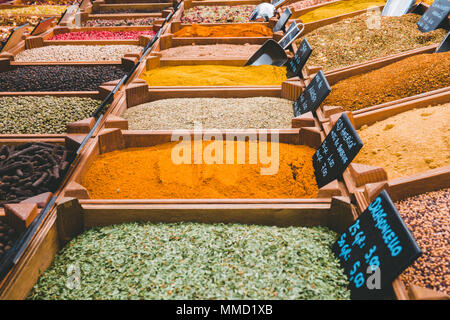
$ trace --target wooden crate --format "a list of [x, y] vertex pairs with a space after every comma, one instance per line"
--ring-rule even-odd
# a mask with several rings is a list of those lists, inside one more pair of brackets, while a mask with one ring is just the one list
[[340, 0], [335, 0], [328, 2], [318, 4], [304, 8], [300, 9], [295, 8], [293, 4], [297, 2], [301, 2], [302, 1], [291, 0], [287, 0], [284, 5], [285, 6], [290, 8], [293, 17], [299, 17], [311, 11], [321, 7], [327, 5], [331, 4], [335, 2], [342, 1]]
[[[326, 78], [331, 87], [332, 86], [340, 81], [359, 75], [373, 71], [402, 60], [406, 58], [421, 54], [429, 54], [434, 53], [439, 44], [435, 44], [425, 47], [411, 50], [385, 57], [379, 58], [358, 64], [330, 71], [324, 72]], [[440, 89], [427, 92], [421, 94], [392, 101], [377, 105], [372, 106], [351, 112], [355, 115], [387, 107], [419, 98], [450, 90], [450, 87], [445, 87]], [[317, 110], [316, 113], [318, 120], [322, 123], [328, 122], [330, 117], [334, 114], [344, 112], [343, 108], [339, 106], [331, 106], [322, 104]], [[323, 68], [312, 66], [307, 66], [303, 69], [308, 78], [311, 79]]]
[[[358, 205], [359, 212], [363, 212], [376, 197], [381, 190], [385, 189], [389, 194], [392, 200], [395, 202], [403, 200], [409, 197], [450, 187], [450, 166], [434, 169], [423, 173], [403, 178], [377, 183], [366, 184], [363, 190], [359, 190], [355, 192], [357, 207]], [[393, 288], [395, 295], [398, 300], [449, 300], [450, 296], [445, 293], [415, 285], [412, 285], [407, 291], [405, 284], [401, 281], [399, 276], [393, 283]]]
[[82, 8], [81, 13], [83, 15], [87, 15], [92, 18], [99, 19], [110, 17], [128, 18], [133, 17], [137, 15], [140, 17], [161, 17], [162, 13], [161, 12], [149, 13], [117, 13], [113, 12], [109, 13], [105, 12], [98, 12], [102, 8], [115, 8], [119, 9], [128, 8], [145, 8], [151, 10], [155, 10], [159, 9], [162, 11], [170, 9], [172, 5], [171, 1], [167, 1], [162, 3], [157, 3], [151, 4], [147, 3], [119, 4], [106, 4], [102, 1], [94, 1], [96, 2], [87, 4], [85, 8]]
[[[401, 196], [413, 195], [408, 193], [408, 187], [417, 192], [421, 192], [422, 183], [425, 191], [429, 182], [435, 187], [440, 189], [450, 185], [450, 166], [426, 171], [422, 173], [390, 180], [383, 168], [356, 163], [352, 163], [344, 173], [343, 177], [347, 188], [351, 194], [356, 194], [364, 191], [367, 185], [392, 183], [397, 184], [407, 184], [413, 180], [421, 179], [421, 183], [405, 187], [402, 191]], [[362, 125], [370, 125], [378, 121], [383, 120], [400, 113], [417, 108], [446, 103], [450, 102], [450, 88], [438, 90], [432, 94], [426, 94], [407, 99], [373, 110], [361, 113], [357, 113], [347, 112], [354, 125], [355, 129], [359, 129]], [[341, 114], [337, 113], [330, 116], [328, 122], [322, 124], [325, 133], [328, 133]], [[391, 196], [397, 197], [396, 191], [391, 191]], [[436, 172], [440, 173], [436, 176]]]
[[[0, 72], [6, 71], [15, 66], [49, 66], [53, 65], [66, 66], [72, 66], [77, 65], [81, 66], [118, 65], [122, 65], [124, 69], [128, 72], [134, 65], [137, 58], [132, 57], [122, 58], [121, 63], [101, 62], [45, 62], [47, 63], [39, 62], [34, 63], [30, 62], [24, 63], [11, 61], [11, 56], [7, 56], [5, 57], [0, 57]], [[99, 97], [106, 97], [112, 90], [117, 84], [120, 79], [112, 81], [106, 82], [99, 86], [97, 91], [61, 91], [55, 92], [58, 94], [79, 95], [77, 94], [99, 94]], [[0, 92], [1, 96], [28, 95], [40, 95], [51, 94], [54, 92], [36, 91], [29, 92]]]
[[[37, 240], [42, 240], [40, 235], [43, 231], [46, 236], [54, 237], [56, 234], [48, 234], [48, 226], [51, 224], [55, 217], [49, 214], [43, 222], [32, 239], [29, 245], [25, 250], [19, 261], [2, 280], [0, 278], [0, 299], [25, 299], [24, 295], [20, 296], [16, 294], [23, 291], [23, 285], [28, 285], [30, 280], [37, 281], [39, 273], [49, 266], [46, 263], [48, 257], [52, 257], [57, 252], [46, 245], [38, 250], [38, 254], [45, 259], [32, 260], [37, 263], [23, 263], [36, 253], [37, 248], [32, 244]], [[33, 135], [25, 136], [11, 136], [6, 138], [0, 137], [0, 144], [15, 145], [30, 142], [43, 142], [64, 145], [69, 149], [76, 151], [86, 135], [75, 134], [56, 137], [48, 136], [38, 136]], [[53, 195], [59, 197], [61, 191], [64, 187], [77, 164], [79, 159], [74, 159], [58, 189]], [[4, 295], [7, 290], [11, 290], [14, 292], [12, 296]], [[22, 281], [15, 281], [16, 277], [19, 272]], [[0, 209], [0, 217], [5, 214], [3, 209]], [[42, 210], [41, 205], [38, 210]], [[32, 287], [27, 287], [28, 291]]]
[[[178, 98], [238, 98], [259, 97], [263, 96], [268, 97], [277, 97], [295, 101], [306, 86], [299, 81], [287, 81], [282, 85], [281, 92], [279, 90], [261, 89], [246, 89], [244, 90], [232, 89], [226, 92], [214, 90], [205, 90], [201, 89], [195, 90], [171, 89], [167, 90], [149, 88], [146, 82], [142, 80], [136, 80], [130, 83], [125, 90], [125, 98], [115, 105], [110, 114], [106, 117], [105, 128], [119, 128], [123, 130], [129, 130], [128, 119], [121, 118], [121, 115], [129, 108], [145, 103], [163, 99]], [[293, 117], [292, 122], [292, 128], [313, 127], [319, 127], [318, 122], [314, 117], [311, 112], [298, 117]]]
[[[86, 147], [81, 161], [64, 192], [64, 196], [69, 197], [76, 197], [79, 199], [89, 199], [89, 195], [87, 191], [81, 184], [84, 176], [93, 162], [100, 154], [113, 151], [118, 149], [140, 147], [147, 147], [161, 144], [171, 142], [173, 131], [169, 130], [160, 130], [156, 131], [144, 130], [122, 130], [115, 128], [107, 128], [99, 132], [90, 145]], [[276, 130], [272, 129], [268, 130], [270, 138], [272, 134], [279, 134], [279, 142], [293, 144], [302, 144], [310, 147], [317, 148], [321, 143], [325, 137], [322, 131], [320, 131], [315, 121], [308, 121], [301, 128]], [[163, 203], [167, 204], [168, 208], [175, 208], [180, 204], [193, 202], [199, 204], [227, 203], [234, 204], [241, 202], [245, 203], [287, 203], [308, 204], [313, 203], [317, 200], [305, 199], [266, 199], [258, 200], [246, 199], [242, 200], [234, 199], [222, 199], [168, 200], [150, 199], [148, 200], [139, 200], [138, 203]], [[347, 195], [347, 192], [342, 183], [336, 180], [318, 190], [317, 198], [329, 198], [332, 196]], [[108, 204], [121, 203], [133, 203], [137, 201], [133, 200], [108, 200], [94, 199], [86, 201], [93, 204], [102, 203]], [[245, 130], [227, 130], [226, 133], [233, 134], [238, 136], [245, 135]], [[203, 130], [202, 133], [213, 133], [222, 134], [225, 140], [225, 131], [209, 130]], [[193, 135], [194, 130], [181, 130], [188, 135]], [[266, 132], [260, 130], [256, 132]]]
[[153, 36], [147, 35], [140, 35], [138, 39], [134, 40], [123, 39], [101, 40], [50, 40], [54, 36], [60, 34], [75, 32], [96, 31], [111, 31], [115, 32], [122, 31], [147, 31], [152, 30], [155, 32], [159, 31], [160, 26], [156, 25], [151, 26], [153, 27], [145, 26], [121, 27], [115, 27], [73, 28], [58, 26], [51, 29], [38, 36], [28, 36], [25, 41], [25, 48], [28, 49], [39, 47], [46, 45], [86, 45], [90, 44], [95, 45], [137, 45], [144, 46], [151, 41]]
[[[249, 96], [254, 96], [255, 92], [262, 89], [264, 90], [261, 91], [270, 90], [274, 92], [278, 91], [277, 95], [281, 95], [281, 89], [282, 85], [278, 86], [152, 86], [151, 90], [152, 94], [164, 91], [170, 91], [176, 95], [175, 97], [180, 97], [181, 92], [187, 93], [188, 92], [196, 92], [213, 91], [217, 92], [217, 97], [228, 97], [235, 96], [235, 92], [240, 91], [245, 91], [250, 90], [254, 92]], [[153, 69], [166, 66], [195, 65], [217, 65], [244, 66], [245, 61], [241, 59], [237, 60], [228, 59], [188, 60], [178, 59], [180, 60], [162, 59], [158, 56], [151, 55], [147, 58], [145, 63], [141, 63], [136, 70], [135, 75], [131, 78], [129, 83], [136, 80], [141, 81], [140, 76], [148, 69]], [[290, 78], [285, 81], [297, 79], [299, 86], [303, 86], [303, 81], [297, 77], [295, 78]]]
[[278, 203], [263, 203], [256, 205], [251, 202], [239, 204], [224, 203], [220, 204], [203, 204], [201, 208], [194, 202], [184, 204], [172, 205], [177, 209], [169, 212], [167, 208], [171, 205], [163, 202], [128, 203], [124, 202], [113, 205], [105, 204], [95, 204], [85, 200], [79, 200], [75, 198], [59, 197], [56, 206], [49, 215], [48, 219], [36, 235], [17, 264], [0, 284], [0, 299], [6, 300], [19, 299], [25, 299], [39, 277], [51, 264], [55, 256], [64, 245], [80, 233], [95, 226], [100, 226], [137, 221], [160, 222], [164, 223], [187, 222], [210, 223], [218, 222], [286, 226], [305, 226], [322, 225], [334, 230], [340, 232], [350, 225], [357, 217], [356, 209], [348, 200], [348, 198], [339, 196], [304, 205], [292, 203], [282, 204]]
[[[95, 117], [91, 117], [67, 124], [66, 134], [0, 134], [0, 139], [15, 139], [26, 138], [35, 139], [44, 138], [59, 139], [64, 137], [68, 134], [88, 134], [94, 126], [96, 121]], [[113, 89], [118, 82], [118, 81], [109, 82], [104, 84], [101, 91], [93, 92], [33, 92], [15, 93], [11, 94], [7, 93], [0, 93], [0, 97], [27, 96], [42, 96], [65, 97], [84, 97], [99, 100], [99, 105]], [[104, 116], [96, 130], [94, 131], [92, 136], [96, 136], [102, 125], [114, 109], [117, 104], [122, 103], [125, 98], [122, 91], [118, 91], [115, 95], [113, 100], [107, 110], [105, 111]]]

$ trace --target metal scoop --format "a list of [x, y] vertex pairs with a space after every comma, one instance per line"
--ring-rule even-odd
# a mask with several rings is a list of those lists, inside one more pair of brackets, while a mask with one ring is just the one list
[[293, 22], [288, 29], [285, 35], [278, 43], [272, 39], [267, 40], [249, 59], [244, 66], [253, 65], [251, 66], [267, 65], [282, 66], [289, 60], [285, 52], [285, 49], [288, 48], [303, 31], [305, 26], [301, 23]]

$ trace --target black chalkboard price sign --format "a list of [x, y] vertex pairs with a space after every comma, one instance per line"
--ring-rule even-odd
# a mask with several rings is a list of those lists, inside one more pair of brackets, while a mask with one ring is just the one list
[[304, 39], [300, 45], [296, 53], [292, 59], [287, 63], [287, 67], [288, 77], [301, 76], [302, 69], [306, 63], [310, 56], [313, 50], [310, 45], [306, 38]]
[[324, 74], [322, 70], [320, 70], [311, 82], [310, 82], [305, 91], [303, 91], [299, 97], [294, 103], [294, 114], [296, 117], [308, 112], [315, 112], [320, 105], [326, 98], [331, 92], [331, 88], [326, 79]]
[[401, 218], [387, 192], [383, 190], [377, 197], [359, 217], [337, 240], [332, 247], [333, 252], [338, 258], [348, 278], [352, 299], [367, 299], [379, 297], [381, 292], [386, 292], [395, 278], [421, 255], [421, 251], [413, 237]]
[[273, 29], [273, 32], [276, 32], [281, 30], [285, 30], [285, 26], [292, 14], [292, 13], [289, 7], [288, 6], [281, 16]]
[[320, 188], [340, 177], [351, 162], [356, 156], [362, 147], [363, 144], [347, 115], [344, 113], [338, 120], [335, 125], [327, 136], [324, 141], [313, 156], [313, 164], [316, 181], [319, 188]]
[[442, 23], [444, 19], [446, 19], [450, 12], [450, 0], [435, 0], [428, 10], [423, 14], [421, 18], [417, 23], [419, 30], [423, 32], [427, 32], [435, 30]]

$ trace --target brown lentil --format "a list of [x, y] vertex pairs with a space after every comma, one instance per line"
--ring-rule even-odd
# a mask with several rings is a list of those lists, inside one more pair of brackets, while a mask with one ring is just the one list
[[422, 54], [409, 57], [376, 70], [342, 80], [332, 86], [332, 91], [323, 104], [327, 105], [341, 106], [346, 110], [357, 110], [434, 90], [450, 86], [450, 52], [442, 53]]
[[405, 199], [396, 203], [397, 208], [404, 221], [411, 231], [417, 243], [422, 250], [423, 254], [413, 265], [408, 268], [401, 274], [401, 278], [408, 288], [412, 284], [440, 291], [450, 295], [450, 269], [449, 265], [450, 239], [450, 188], [441, 190], [427, 193]]
[[398, 17], [394, 17], [384, 16], [380, 17], [380, 28], [369, 29], [366, 23], [371, 15], [367, 13], [361, 15], [340, 21], [320, 28], [307, 34], [307, 40], [314, 49], [307, 63], [313, 66], [322, 66], [325, 71], [331, 70], [344, 67], [382, 57], [395, 54], [409, 50], [435, 44], [440, 43], [447, 32], [443, 29], [439, 29], [426, 33], [422, 33], [417, 27], [417, 23], [421, 16], [416, 14], [409, 14]]
[[194, 129], [195, 124], [201, 124], [203, 128], [214, 128], [218, 129], [237, 128], [290, 128], [293, 115], [293, 102], [282, 98], [264, 97], [257, 97], [255, 98], [230, 98], [226, 99], [220, 98], [195, 98], [189, 99], [185, 98], [160, 100], [127, 109], [122, 116], [129, 120], [129, 128], [132, 130], [153, 130], [176, 129]]
[[450, 112], [450, 103], [447, 104], [406, 111], [369, 126], [362, 126], [357, 132], [364, 143], [363, 147], [354, 161], [360, 163], [376, 166], [383, 167], [388, 174], [389, 179], [397, 178], [422, 172], [439, 167], [450, 165], [450, 138], [449, 134]]

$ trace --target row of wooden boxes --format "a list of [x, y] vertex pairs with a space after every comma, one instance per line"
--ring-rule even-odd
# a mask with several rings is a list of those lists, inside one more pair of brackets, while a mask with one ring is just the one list
[[[83, 230], [93, 227], [135, 221], [168, 222], [184, 221], [207, 222], [230, 222], [284, 226], [304, 226], [323, 225], [340, 232], [344, 231], [380, 190], [386, 187], [395, 201], [420, 193], [449, 187], [450, 167], [439, 168], [420, 174], [390, 181], [383, 169], [353, 163], [346, 171], [342, 181], [335, 181], [319, 190], [316, 199], [228, 199], [111, 200], [89, 199], [89, 194], [82, 184], [83, 177], [98, 155], [120, 149], [138, 147], [148, 147], [170, 142], [173, 132], [165, 131], [128, 130], [128, 121], [121, 117], [125, 110], [143, 103], [170, 98], [195, 98], [199, 97], [232, 98], [254, 97], [259, 96], [284, 98], [294, 102], [305, 89], [320, 68], [306, 67], [302, 72], [303, 79], [293, 78], [286, 80], [281, 86], [173, 87], [148, 86], [145, 81], [139, 78], [143, 71], [161, 66], [215, 64], [242, 65], [245, 59], [237, 57], [233, 59], [165, 59], [158, 51], [166, 49], [167, 43], [174, 46], [198, 43], [198, 39], [187, 39], [177, 44], [167, 40], [171, 38], [171, 31], [177, 31], [181, 24], [176, 21], [167, 26], [150, 55], [137, 69], [131, 79], [115, 96], [103, 119], [78, 157], [57, 192], [56, 206], [52, 209], [15, 266], [2, 281], [1, 298], [24, 298], [37, 280], [42, 271], [49, 266], [62, 244]], [[344, 110], [338, 107], [322, 105], [315, 115], [309, 113], [292, 119], [292, 129], [272, 130], [279, 135], [280, 142], [318, 148], [333, 124]], [[446, 87], [437, 90], [348, 113], [356, 129], [387, 118], [410, 109], [449, 102], [450, 90]], [[16, 145], [30, 140], [63, 144], [75, 150], [96, 121], [91, 118], [68, 125], [68, 132], [76, 135], [4, 135], [1, 143]], [[415, 55], [434, 52], [436, 45], [324, 73], [331, 85], [353, 76], [368, 72]], [[28, 39], [3, 59], [4, 70], [20, 64], [12, 61], [15, 54], [35, 43], [44, 47], [50, 34], [67, 31], [61, 28], [56, 28], [41, 36]], [[441, 293], [432, 293], [412, 287], [408, 295], [400, 280], [393, 282], [394, 296], [400, 299], [442, 297]], [[87, 96], [103, 98], [115, 87], [116, 81], [102, 85], [97, 92], [71, 92], [51, 93], [56, 96]], [[121, 63], [129, 67], [141, 57], [137, 55], [128, 57]], [[248, 39], [225, 39], [226, 43], [241, 44], [247, 43]], [[41, 93], [5, 93], [4, 96], [41, 95]], [[201, 44], [217, 44], [221, 39], [206, 40]], [[240, 130], [231, 130], [232, 135], [240, 136]], [[261, 44], [267, 39], [257, 39], [254, 44]], [[148, 39], [139, 42], [143, 47]]]

